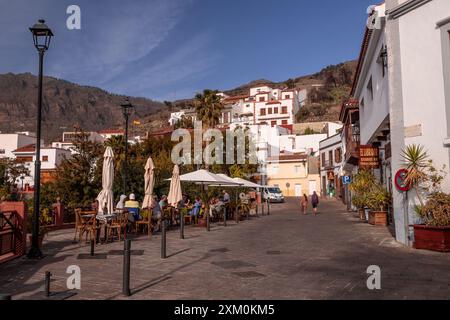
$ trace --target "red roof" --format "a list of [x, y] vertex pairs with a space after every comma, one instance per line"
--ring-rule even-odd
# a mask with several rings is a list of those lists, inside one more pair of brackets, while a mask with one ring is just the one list
[[102, 130], [97, 133], [101, 134], [124, 134], [124, 130], [120, 129], [104, 129], [106, 130]]
[[277, 160], [280, 161], [303, 161], [308, 159], [308, 158], [307, 154], [303, 153], [286, 154], [280, 153], [279, 157], [270, 157], [269, 156], [268, 161], [276, 162]]
[[280, 126], [289, 130], [290, 132], [291, 134], [293, 130], [293, 125], [280, 125]]
[[281, 102], [277, 101], [269, 101], [271, 102], [267, 102], [266, 105], [268, 105], [281, 104]]
[[17, 149], [12, 152], [14, 153], [31, 152], [35, 152], [35, 144], [30, 144], [28, 145], [27, 145], [23, 147]]

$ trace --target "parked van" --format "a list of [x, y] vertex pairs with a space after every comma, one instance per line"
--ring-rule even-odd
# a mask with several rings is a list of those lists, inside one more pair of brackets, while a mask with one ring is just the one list
[[267, 200], [272, 203], [283, 203], [285, 200], [282, 192], [279, 187], [265, 186], [267, 187], [263, 187], [263, 197], [264, 201], [268, 201]]

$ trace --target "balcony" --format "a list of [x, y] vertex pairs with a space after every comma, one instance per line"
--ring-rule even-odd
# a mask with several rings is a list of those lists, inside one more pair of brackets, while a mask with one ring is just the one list
[[345, 138], [346, 148], [345, 161], [350, 164], [354, 165], [358, 165], [359, 158], [360, 138], [360, 133], [359, 126], [355, 125], [345, 126]]

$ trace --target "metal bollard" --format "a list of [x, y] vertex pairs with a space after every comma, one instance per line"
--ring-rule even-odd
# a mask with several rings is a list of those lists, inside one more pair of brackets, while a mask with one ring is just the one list
[[270, 215], [270, 201], [267, 201], [267, 215]]
[[12, 299], [11, 295], [5, 294], [0, 294], [0, 301], [11, 300], [12, 300]]
[[161, 259], [166, 259], [167, 255], [166, 257], [166, 220], [163, 220], [162, 223], [161, 241]]
[[95, 254], [95, 241], [92, 239], [91, 238], [90, 245], [90, 256], [94, 256]]
[[261, 210], [263, 217], [265, 215], [264, 208], [264, 202], [261, 202]]
[[180, 239], [184, 239], [184, 213], [182, 212], [180, 212]]
[[123, 295], [127, 296], [131, 296], [130, 287], [130, 273], [131, 253], [131, 240], [128, 239], [124, 241], [124, 250], [123, 271]]
[[47, 271], [46, 273], [45, 271], [45, 293], [46, 297], [49, 297], [50, 295], [50, 288], [51, 276], [52, 276], [51, 272]]
[[223, 211], [224, 211], [223, 215], [224, 223], [225, 228], [227, 225], [227, 209], [225, 206]]
[[210, 218], [209, 211], [206, 215], [207, 230], [209, 233], [210, 229]]

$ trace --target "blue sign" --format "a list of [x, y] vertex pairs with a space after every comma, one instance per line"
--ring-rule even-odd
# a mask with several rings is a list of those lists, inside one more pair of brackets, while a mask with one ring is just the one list
[[343, 184], [346, 185], [350, 184], [351, 182], [351, 177], [349, 176], [344, 176], [342, 177], [343, 181]]

